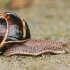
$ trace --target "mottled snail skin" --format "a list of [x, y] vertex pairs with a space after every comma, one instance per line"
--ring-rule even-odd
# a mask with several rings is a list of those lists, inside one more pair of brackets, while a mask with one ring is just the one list
[[20, 43], [12, 45], [8, 45], [11, 47], [9, 48], [5, 51], [4, 55], [9, 56], [16, 54], [20, 54], [29, 55], [34, 55], [35, 56], [40, 55], [46, 53], [56, 53], [54, 54], [63, 53], [69, 52], [68, 46], [66, 42], [64, 41], [52, 41], [44, 40], [40, 40], [30, 39], [30, 40], [24, 43]]
[[[55, 53], [56, 54], [61, 53], [65, 53], [69, 52], [69, 48], [68, 44], [69, 40], [55, 41], [41, 40], [30, 39], [31, 37], [30, 31], [28, 26], [26, 22], [24, 21], [26, 20], [24, 20], [20, 17], [14, 13], [6, 12], [4, 13], [0, 13], [0, 24], [1, 22], [0, 27], [0, 51], [5, 52], [3, 54], [6, 56], [10, 56], [16, 54], [32, 55], [37, 56], [35, 55], [40, 55], [46, 53]], [[3, 31], [2, 29], [3, 26]]]

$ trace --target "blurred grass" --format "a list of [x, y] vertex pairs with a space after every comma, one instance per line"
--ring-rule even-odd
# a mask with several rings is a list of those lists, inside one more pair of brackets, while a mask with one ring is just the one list
[[0, 0], [0, 7], [5, 7], [9, 4], [11, 0]]
[[10, 3], [11, 0], [4, 0], [3, 3], [4, 1], [3, 5], [6, 6]]

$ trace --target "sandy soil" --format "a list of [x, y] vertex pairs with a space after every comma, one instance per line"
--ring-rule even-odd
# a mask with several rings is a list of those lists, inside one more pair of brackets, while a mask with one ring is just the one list
[[[47, 39], [54, 40], [63, 38], [67, 38], [70, 37], [70, 0], [36, 0], [34, 4], [31, 6], [26, 8], [16, 9], [12, 9], [2, 8], [1, 7], [0, 12], [10, 11], [8, 12], [14, 12], [18, 14], [26, 20], [28, 24], [31, 31], [32, 38], [41, 39]], [[70, 53], [66, 54], [51, 55], [47, 54], [42, 56], [35, 56], [37, 57], [33, 56], [16, 55], [9, 57], [8, 57], [1, 55], [0, 58], [0, 69], [3, 70], [70, 70]]]

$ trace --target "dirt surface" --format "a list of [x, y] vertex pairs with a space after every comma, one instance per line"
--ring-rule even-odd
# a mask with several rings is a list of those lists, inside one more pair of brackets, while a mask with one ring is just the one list
[[[2, 8], [1, 7], [0, 12], [10, 11], [8, 12], [14, 12], [18, 14], [25, 19], [29, 26], [31, 32], [32, 38], [41, 39], [46, 39], [53, 40], [65, 38], [69, 38], [70, 36], [70, 0], [37, 0], [33, 3], [34, 4], [29, 7], [18, 9], [8, 9]], [[54, 55], [47, 54], [49, 55], [46, 54], [41, 56], [28, 56], [20, 55], [16, 55], [9, 57], [8, 57], [1, 55], [0, 58], [0, 70], [70, 70], [70, 53], [66, 54], [62, 54]]]

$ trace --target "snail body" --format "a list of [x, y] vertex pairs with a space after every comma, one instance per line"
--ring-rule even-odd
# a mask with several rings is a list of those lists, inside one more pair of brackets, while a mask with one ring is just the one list
[[[21, 54], [28, 55], [35, 55], [33, 56], [41, 55], [45, 53], [51, 53], [56, 54], [60, 53], [58, 54], [63, 53], [69, 52], [68, 46], [69, 45], [65, 44], [65, 40], [63, 44], [62, 41], [55, 41], [43, 40], [29, 39], [28, 41], [24, 43], [22, 42], [23, 43], [19, 43], [12, 45], [10, 45], [10, 48], [5, 51], [4, 55], [8, 56], [16, 54], [20, 54], [23, 55]], [[11, 49], [11, 47], [12, 47], [12, 48]]]
[[31, 55], [40, 55], [44, 53], [49, 53], [47, 52], [52, 53], [58, 54], [59, 53], [64, 53], [69, 52], [68, 43], [69, 40], [57, 41], [53, 41], [43, 40], [39, 40], [31, 39], [31, 36], [29, 28], [27, 24], [24, 19], [23, 19], [19, 16], [14, 13], [6, 12], [4, 13], [0, 13], [0, 24], [1, 22], [0, 27], [0, 51], [6, 47], [8, 49], [5, 49], [4, 55], [8, 56], [16, 54], [20, 54]]

